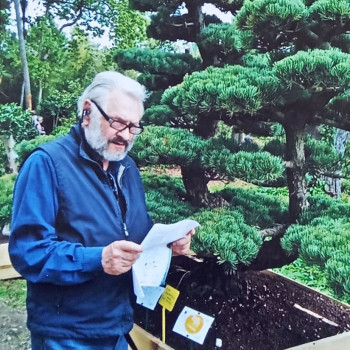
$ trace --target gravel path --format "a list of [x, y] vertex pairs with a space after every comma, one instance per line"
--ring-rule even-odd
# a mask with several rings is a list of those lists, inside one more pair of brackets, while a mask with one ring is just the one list
[[5, 302], [0, 300], [0, 350], [30, 350], [30, 337], [29, 332], [26, 327], [26, 312], [25, 308], [18, 308], [14, 309], [8, 306]]

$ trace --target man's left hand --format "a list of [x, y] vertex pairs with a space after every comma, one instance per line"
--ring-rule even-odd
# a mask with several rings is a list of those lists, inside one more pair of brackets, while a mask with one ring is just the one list
[[189, 253], [190, 249], [191, 239], [194, 234], [195, 234], [195, 230], [193, 229], [186, 234], [186, 236], [172, 243], [171, 246], [173, 253], [174, 256], [179, 255], [185, 255]]

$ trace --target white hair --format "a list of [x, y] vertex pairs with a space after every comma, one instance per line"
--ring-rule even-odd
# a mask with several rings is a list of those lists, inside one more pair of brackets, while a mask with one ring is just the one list
[[143, 116], [144, 108], [143, 103], [146, 97], [146, 90], [144, 86], [139, 83], [135, 80], [124, 75], [118, 72], [112, 71], [104, 71], [96, 75], [92, 82], [84, 91], [78, 100], [78, 112], [80, 116], [82, 114], [83, 104], [86, 99], [95, 100], [103, 106], [109, 95], [113, 90], [120, 90], [128, 94], [136, 99], [140, 102], [142, 114]]

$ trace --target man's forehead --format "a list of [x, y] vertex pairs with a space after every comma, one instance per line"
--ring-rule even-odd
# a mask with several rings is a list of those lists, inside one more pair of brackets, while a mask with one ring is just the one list
[[113, 119], [118, 119], [123, 121], [130, 122], [138, 123], [142, 116], [142, 105], [140, 101], [133, 96], [120, 90], [114, 92], [110, 94], [106, 102], [106, 109], [109, 116]]

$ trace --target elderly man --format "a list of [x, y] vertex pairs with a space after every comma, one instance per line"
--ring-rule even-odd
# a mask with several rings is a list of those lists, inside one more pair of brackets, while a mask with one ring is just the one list
[[[9, 246], [10, 256], [14, 267], [27, 281], [27, 297], [28, 327], [31, 332], [33, 350], [87, 349], [95, 350], [127, 349], [128, 334], [133, 325], [133, 307], [135, 300], [130, 269], [142, 251], [140, 244], [153, 224], [147, 212], [143, 187], [138, 169], [133, 161], [127, 154], [132, 147], [136, 137], [143, 129], [141, 123], [145, 90], [139, 83], [117, 72], [104, 72], [97, 74], [91, 85], [86, 88], [79, 100], [78, 105], [82, 121], [72, 128], [69, 134], [55, 141], [41, 146], [30, 155], [21, 168], [14, 191], [12, 229]], [[184, 254], [188, 251], [193, 231], [172, 244], [173, 254]]]

